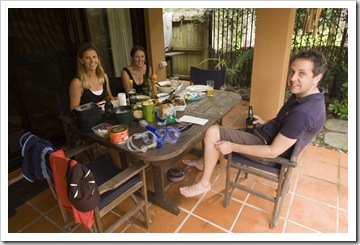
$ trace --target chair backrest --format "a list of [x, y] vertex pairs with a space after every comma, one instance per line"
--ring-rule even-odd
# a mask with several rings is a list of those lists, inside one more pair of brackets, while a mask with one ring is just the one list
[[126, 92], [123, 87], [121, 77], [109, 77], [109, 83], [112, 95], [115, 97], [117, 97], [118, 93]]
[[64, 92], [56, 92], [56, 97], [60, 113], [60, 115], [71, 117], [72, 117], [72, 114], [70, 110], [70, 97], [68, 93]]
[[206, 70], [191, 66], [190, 69], [190, 82], [191, 82], [195, 85], [206, 85], [206, 80], [214, 80], [214, 88], [219, 90], [221, 86], [225, 83], [226, 79], [226, 71], [225, 69], [219, 70]]

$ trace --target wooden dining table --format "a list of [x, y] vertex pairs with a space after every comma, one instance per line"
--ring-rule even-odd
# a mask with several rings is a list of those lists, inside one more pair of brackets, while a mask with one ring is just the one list
[[[242, 100], [239, 94], [229, 91], [215, 90], [213, 96], [205, 96], [199, 100], [195, 101], [187, 102], [185, 110], [176, 112], [176, 118], [180, 118], [185, 115], [196, 117], [209, 120], [204, 125], [194, 124], [187, 130], [182, 133], [180, 138], [174, 144], [164, 143], [161, 148], [150, 149], [145, 152], [134, 152], [128, 149], [127, 144], [112, 144], [109, 140], [96, 135], [92, 132], [89, 132], [84, 135], [87, 139], [97, 142], [102, 145], [119, 150], [122, 165], [126, 165], [130, 162], [140, 160], [150, 163], [152, 170], [152, 174], [154, 185], [154, 191], [148, 190], [148, 197], [151, 202], [176, 215], [180, 213], [178, 206], [173, 202], [166, 198], [165, 192], [167, 172], [170, 168], [174, 167], [177, 162], [196, 147], [204, 138], [206, 130], [211, 126], [219, 122], [224, 116], [228, 112]], [[132, 122], [129, 132], [129, 136], [146, 131], [138, 122]], [[169, 125], [175, 127], [182, 127], [190, 123], [184, 122]], [[154, 127], [161, 127], [156, 125], [157, 120], [149, 124]]]

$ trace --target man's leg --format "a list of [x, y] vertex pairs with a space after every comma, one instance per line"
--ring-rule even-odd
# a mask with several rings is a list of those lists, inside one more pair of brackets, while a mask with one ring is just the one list
[[186, 197], [190, 197], [202, 194], [211, 190], [211, 186], [210, 182], [211, 176], [216, 164], [220, 154], [214, 147], [215, 143], [220, 140], [220, 136], [219, 127], [215, 125], [209, 128], [206, 132], [204, 140], [205, 145], [204, 152], [203, 166], [204, 170], [199, 182], [196, 183], [190, 186], [180, 188], [180, 193]]

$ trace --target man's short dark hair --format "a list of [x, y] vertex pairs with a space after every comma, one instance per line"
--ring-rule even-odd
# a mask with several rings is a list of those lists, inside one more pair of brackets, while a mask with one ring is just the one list
[[302, 50], [296, 54], [292, 56], [290, 60], [290, 65], [295, 59], [299, 59], [300, 58], [309, 60], [313, 62], [313, 69], [312, 71], [314, 75], [314, 77], [320, 74], [325, 74], [327, 66], [327, 62], [323, 53], [317, 50], [313, 49], [308, 49], [310, 50]]

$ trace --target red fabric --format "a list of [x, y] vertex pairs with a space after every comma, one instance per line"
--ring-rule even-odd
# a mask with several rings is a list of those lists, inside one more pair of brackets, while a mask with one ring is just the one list
[[[59, 150], [50, 154], [50, 165], [52, 169], [55, 186], [58, 196], [63, 207], [69, 210], [72, 210], [74, 218], [75, 223], [82, 223], [86, 228], [90, 228], [94, 222], [94, 210], [87, 212], [82, 212], [76, 209], [71, 203], [68, 198], [67, 191], [67, 185], [66, 178], [68, 166], [68, 161], [71, 159], [66, 158], [63, 150]], [[72, 160], [69, 167], [75, 166], [76, 161]]]

